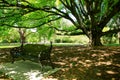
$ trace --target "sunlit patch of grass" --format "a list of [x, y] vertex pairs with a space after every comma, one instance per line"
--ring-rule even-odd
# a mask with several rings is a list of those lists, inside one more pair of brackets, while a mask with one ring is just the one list
[[0, 43], [0, 48], [12, 48], [13, 47], [20, 46], [20, 43]]
[[0, 48], [12, 48], [17, 46], [0, 46]]
[[120, 44], [105, 44], [105, 46], [120, 46]]
[[9, 63], [2, 64], [1, 67], [2, 65], [1, 70], [3, 72], [10, 77], [15, 80], [40, 80], [44, 78], [44, 75], [46, 77], [60, 70], [59, 68], [52, 69], [52, 68], [48, 66], [44, 66], [43, 71], [41, 68], [39, 63], [37, 63], [29, 61], [17, 61], [13, 64]]

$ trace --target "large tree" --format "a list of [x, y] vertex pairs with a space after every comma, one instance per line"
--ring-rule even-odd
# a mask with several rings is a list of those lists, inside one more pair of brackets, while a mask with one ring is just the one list
[[[5, 23], [1, 25], [5, 25], [9, 26], [10, 24], [14, 24], [14, 22], [16, 23], [16, 19], [18, 23], [16, 24], [20, 24], [25, 21], [28, 21], [29, 23], [27, 26], [29, 25], [29, 27], [38, 27], [44, 24], [46, 24], [52, 21], [54, 21], [62, 17], [67, 19], [71, 21], [76, 27], [76, 31], [78, 29], [82, 30], [83, 33], [87, 35], [90, 40], [90, 44], [93, 46], [97, 46], [102, 45], [100, 40], [101, 36], [111, 33], [117, 32], [120, 30], [119, 27], [114, 29], [113, 27], [113, 29], [106, 32], [102, 32], [103, 29], [110, 20], [114, 16], [119, 13], [120, 9], [120, 0], [5, 0], [1, 0], [0, 5], [3, 10], [8, 9], [10, 13], [10, 10], [14, 10], [14, 13], [14, 14], [18, 16], [16, 16], [15, 20], [8, 24], [8, 22], [5, 22], [5, 19], [4, 22]], [[19, 20], [16, 18], [22, 16], [20, 15], [24, 15], [24, 17], [21, 18], [23, 21], [21, 22], [19, 18]], [[28, 17], [29, 13], [31, 15], [35, 15], [32, 17]], [[27, 24], [23, 25], [22, 23], [22, 27], [26, 27], [26, 25]], [[35, 20], [34, 21], [32, 24], [31, 21]], [[56, 1], [56, 5], [55, 6], [55, 1]], [[12, 16], [13, 14], [13, 13], [11, 14]], [[7, 19], [8, 21], [10, 20], [8, 19]], [[9, 14], [8, 17], [10, 16]], [[4, 17], [6, 16], [1, 16]], [[24, 20], [22, 19], [23, 18], [24, 18]], [[2, 19], [1, 17], [0, 19]], [[38, 16], [39, 15], [41, 16]]]

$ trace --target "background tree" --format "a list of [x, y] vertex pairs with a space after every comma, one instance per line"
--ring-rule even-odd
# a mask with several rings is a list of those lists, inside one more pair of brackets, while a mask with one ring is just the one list
[[[17, 30], [19, 34], [21, 44], [23, 44], [27, 42], [26, 38], [33, 33], [35, 33], [37, 31], [33, 29], [20, 28], [17, 29]], [[33, 37], [32, 35], [31, 37]]]

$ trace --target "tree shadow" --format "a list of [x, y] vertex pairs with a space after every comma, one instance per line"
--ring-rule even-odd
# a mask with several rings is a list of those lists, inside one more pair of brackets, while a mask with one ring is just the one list
[[26, 55], [24, 56], [26, 60], [24, 61], [20, 59], [22, 58], [17, 58], [14, 63], [13, 65], [11, 62], [11, 57], [9, 51], [11, 49], [0, 49], [0, 73], [1, 71], [0, 75], [0, 79], [1, 78], [7, 79], [5, 78], [12, 80], [10, 79], [19, 80], [29, 80], [31, 78], [35, 78], [35, 80], [40, 80], [44, 78], [45, 77], [49, 76], [49, 75], [54, 73], [55, 72], [59, 70], [59, 68], [52, 69], [52, 67], [48, 65], [43, 66], [43, 69], [41, 69], [41, 67], [39, 63], [38, 64], [38, 60], [37, 56], [28, 56]]
[[9, 52], [10, 49], [0, 49], [0, 64], [3, 63], [10, 62], [11, 58]]
[[[120, 78], [120, 51], [120, 47], [99, 47], [91, 48], [79, 46], [61, 46], [57, 47], [58, 46], [54, 47], [52, 51], [51, 58], [56, 68], [60, 68], [61, 69], [57, 71], [53, 74], [49, 75], [49, 77], [55, 78], [59, 80], [67, 79], [68, 80], [101, 80], [119, 80]], [[0, 63], [11, 63], [11, 61], [9, 53], [9, 49], [0, 49]], [[35, 58], [31, 56], [32, 58], [30, 59], [34, 58], [33, 62], [37, 61], [36, 60]], [[49, 65], [48, 62], [47, 65]]]
[[101, 47], [91, 48], [75, 46], [73, 47], [56, 47], [54, 48], [52, 58], [56, 67], [61, 67], [62, 69], [55, 74], [52, 75], [52, 77], [56, 77], [59, 80], [64, 79], [73, 80], [71, 79], [80, 80], [119, 80], [120, 78], [120, 53], [119, 49], [120, 47]]
[[31, 61], [26, 60], [28, 61], [17, 61], [13, 64], [9, 63], [7, 63], [0, 65], [3, 67], [0, 68], [1, 70], [2, 71], [14, 80], [41, 80], [45, 78], [43, 77], [46, 77], [55, 72], [59, 70], [60, 69], [55, 68], [57, 69], [53, 69], [49, 66], [44, 66], [44, 70], [42, 70], [39, 64]]

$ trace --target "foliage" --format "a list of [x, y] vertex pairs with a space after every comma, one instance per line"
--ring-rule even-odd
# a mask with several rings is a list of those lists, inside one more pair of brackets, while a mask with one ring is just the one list
[[[107, 25], [107, 27], [104, 27], [103, 32], [106, 32], [110, 30], [118, 29], [120, 27], [119, 20], [119, 13], [111, 19]], [[118, 43], [119, 41], [119, 36], [118, 38], [119, 32], [113, 32], [115, 33], [110, 33], [102, 37], [103, 43], [108, 44], [113, 43], [111, 44], [115, 43]]]
[[[7, 27], [0, 27], [1, 28], [0, 33], [1, 34], [0, 41], [4, 43], [11, 42], [15, 43], [13, 42], [19, 42], [20, 41], [19, 36], [19, 35], [16, 29], [11, 28]], [[15, 33], [17, 34], [14, 34]]]
[[55, 32], [54, 28], [49, 25], [46, 25], [43, 27], [38, 28], [39, 39], [40, 37], [41, 41], [43, 37], [43, 40], [47, 40], [45, 39], [50, 40], [50, 38], [53, 34]]
[[[95, 46], [100, 45], [102, 45], [100, 40], [101, 36], [111, 33], [114, 33], [119, 31], [120, 30], [119, 28], [117, 29], [110, 30], [106, 32], [102, 32], [103, 29], [110, 20], [112, 18], [120, 11], [120, 4], [119, 6], [120, 1], [118, 0], [110, 0], [112, 1], [106, 0], [96, 0], [92, 1], [88, 0], [49, 0], [51, 1], [45, 0], [36, 0], [38, 1], [32, 0], [26, 0], [18, 1], [14, 0], [10, 1], [4, 0], [2, 1], [1, 2], [1, 7], [2, 16], [0, 16], [1, 21], [2, 25], [1, 23], [0, 25], [5, 26], [19, 27], [32, 28], [39, 27], [45, 24], [47, 24], [53, 21], [55, 21], [61, 18], [63, 18], [67, 19], [73, 23], [75, 27], [75, 29], [79, 29], [82, 30], [83, 34], [85, 34], [90, 40], [91, 45]], [[6, 14], [3, 14], [5, 10], [6, 10]], [[14, 14], [16, 16], [12, 17], [10, 17]], [[18, 26], [13, 25], [16, 23]], [[9, 13], [13, 12], [12, 13], [12, 14]]]
[[118, 40], [116, 35], [114, 34], [109, 34], [107, 35], [102, 37], [102, 43], [105, 44], [115, 44], [113, 43], [118, 44]]

